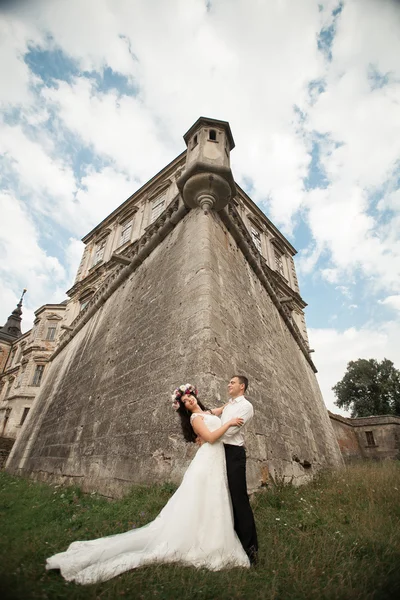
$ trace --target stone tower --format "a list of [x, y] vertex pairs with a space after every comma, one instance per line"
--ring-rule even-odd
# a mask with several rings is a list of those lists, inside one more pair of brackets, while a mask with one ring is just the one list
[[201, 117], [184, 136], [187, 149], [84, 237], [85, 249], [65, 313], [64, 330], [30, 417], [17, 441], [6, 467], [9, 471], [60, 482], [75, 481], [85, 489], [112, 495], [120, 494], [132, 483], [179, 481], [197, 447], [184, 443], [176, 415], [170, 407], [170, 391], [187, 380], [198, 385], [203, 402], [212, 407], [226, 400], [226, 383], [233, 373], [243, 373], [250, 378], [249, 397], [255, 407], [255, 418], [247, 429], [248, 483], [253, 490], [271, 477], [304, 482], [322, 467], [341, 465], [342, 459], [318, 385], [310, 353], [303, 311], [306, 305], [300, 296], [293, 259], [295, 249], [234, 181], [230, 168], [230, 152], [235, 143], [228, 123]]

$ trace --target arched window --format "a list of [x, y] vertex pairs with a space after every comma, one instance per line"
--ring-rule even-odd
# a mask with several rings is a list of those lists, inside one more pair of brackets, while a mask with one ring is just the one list
[[209, 140], [213, 141], [217, 141], [217, 139], [216, 130], [212, 129], [210, 129], [209, 132]]

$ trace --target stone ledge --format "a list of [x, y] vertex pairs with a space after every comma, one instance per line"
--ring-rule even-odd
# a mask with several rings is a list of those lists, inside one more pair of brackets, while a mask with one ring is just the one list
[[252, 240], [248, 231], [232, 201], [228, 206], [219, 212], [222, 220], [243, 253], [253, 270], [268, 293], [277, 309], [306, 359], [316, 374], [317, 370], [309, 354], [309, 350], [301, 334], [299, 329], [292, 319], [290, 311], [285, 303], [281, 303], [279, 294], [275, 283], [270, 276], [269, 269], [264, 263], [261, 256]]

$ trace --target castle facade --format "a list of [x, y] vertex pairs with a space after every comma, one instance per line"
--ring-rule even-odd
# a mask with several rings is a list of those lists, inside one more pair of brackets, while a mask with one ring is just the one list
[[84, 488], [112, 496], [122, 493], [132, 483], [179, 481], [196, 448], [183, 442], [176, 416], [169, 403], [169, 392], [186, 380], [198, 385], [203, 402], [211, 407], [226, 401], [226, 383], [233, 373], [245, 373], [250, 379], [249, 397], [254, 405], [256, 415], [247, 432], [248, 474], [250, 489], [265, 484], [270, 476], [302, 483], [323, 467], [342, 465], [342, 458], [315, 376], [303, 310], [306, 305], [300, 294], [294, 263], [295, 249], [235, 182], [230, 167], [230, 152], [235, 146], [228, 122], [200, 118], [184, 136], [188, 149], [169, 164], [83, 238], [85, 250], [63, 314], [59, 335], [35, 403], [15, 444], [7, 464], [7, 470], [45, 480], [76, 482]]

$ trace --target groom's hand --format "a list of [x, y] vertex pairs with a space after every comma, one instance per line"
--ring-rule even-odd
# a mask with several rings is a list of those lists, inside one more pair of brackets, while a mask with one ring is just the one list
[[200, 436], [197, 436], [195, 442], [200, 448], [203, 445], [204, 441]]

